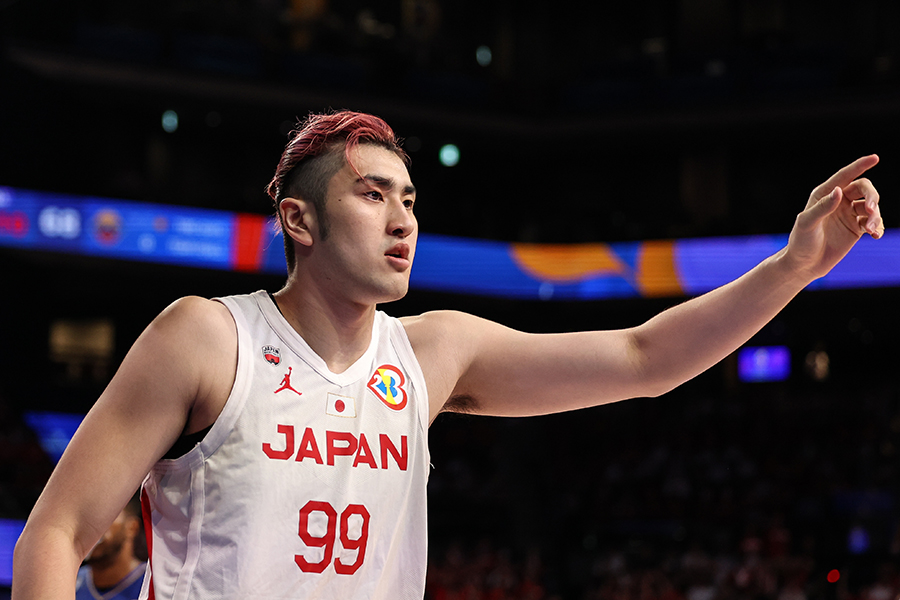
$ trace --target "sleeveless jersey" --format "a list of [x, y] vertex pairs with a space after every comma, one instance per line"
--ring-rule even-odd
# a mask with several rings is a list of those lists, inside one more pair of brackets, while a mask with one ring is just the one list
[[423, 376], [401, 322], [377, 311], [370, 345], [363, 356], [343, 373], [334, 374], [287, 322], [266, 292], [217, 299], [231, 311], [237, 328], [238, 354], [235, 382], [224, 409], [204, 439], [183, 457], [158, 462], [145, 480], [143, 490], [150, 559], [141, 599], [340, 599], [422, 600], [427, 556], [426, 491], [429, 463], [427, 443], [428, 399]]

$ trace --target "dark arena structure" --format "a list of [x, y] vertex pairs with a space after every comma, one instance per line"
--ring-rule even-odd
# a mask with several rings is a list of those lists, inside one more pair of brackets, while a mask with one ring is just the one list
[[496, 0], [198, 0], [146, 2], [0, 0], [0, 598], [9, 597], [13, 545], [66, 443], [144, 327], [171, 302], [185, 295], [211, 297], [281, 288], [285, 275], [280, 236], [271, 225], [273, 207], [265, 190], [293, 124], [311, 112], [345, 108], [377, 114], [392, 125], [410, 156], [421, 239], [408, 296], [380, 308], [397, 317], [438, 309], [460, 309], [527, 332], [627, 328], [739, 274], [781, 246], [814, 186], [860, 155], [878, 153], [882, 162], [868, 174], [879, 190], [887, 234], [854, 248], [843, 271], [809, 287], [737, 353], [668, 394], [551, 416], [518, 418], [441, 414], [430, 428], [428, 600], [895, 600], [900, 594], [900, 351], [900, 4], [887, 0], [637, 0], [619, 4]]

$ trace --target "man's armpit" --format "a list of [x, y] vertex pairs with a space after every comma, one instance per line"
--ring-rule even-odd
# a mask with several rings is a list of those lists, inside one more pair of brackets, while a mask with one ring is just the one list
[[467, 414], [471, 414], [477, 412], [479, 404], [476, 398], [472, 396], [464, 394], [460, 394], [451, 396], [443, 406], [440, 412], [450, 412]]

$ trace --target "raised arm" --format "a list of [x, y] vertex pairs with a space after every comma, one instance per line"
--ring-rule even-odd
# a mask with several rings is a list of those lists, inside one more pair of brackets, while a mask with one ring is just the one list
[[168, 308], [139, 336], [111, 382], [76, 432], [33, 510], [15, 550], [12, 596], [15, 600], [73, 598], [76, 572], [83, 558], [108, 527], [153, 466], [183, 432], [201, 429], [215, 420], [232, 384], [236, 358], [236, 336], [230, 315], [222, 304], [198, 298], [183, 298]]
[[430, 313], [404, 322], [429, 383], [433, 419], [440, 410], [464, 410], [493, 415], [531, 415], [569, 410], [634, 397], [659, 395], [692, 378], [734, 351], [774, 317], [802, 288], [834, 267], [865, 232], [878, 239], [884, 232], [876, 189], [862, 175], [879, 161], [874, 155], [859, 159], [813, 190], [805, 209], [798, 216], [786, 247], [735, 281], [664, 312], [638, 327], [622, 330], [539, 335], [521, 333], [469, 315], [448, 312]]

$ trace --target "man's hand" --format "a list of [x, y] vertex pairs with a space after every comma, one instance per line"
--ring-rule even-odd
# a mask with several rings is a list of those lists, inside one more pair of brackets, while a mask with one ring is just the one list
[[805, 210], [798, 215], [784, 256], [796, 273], [811, 280], [825, 275], [844, 257], [863, 234], [867, 233], [877, 240], [884, 234], [884, 227], [879, 206], [879, 194], [869, 179], [859, 177], [879, 162], [877, 154], [861, 158], [840, 170], [825, 182], [813, 190]]

